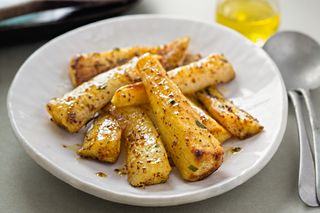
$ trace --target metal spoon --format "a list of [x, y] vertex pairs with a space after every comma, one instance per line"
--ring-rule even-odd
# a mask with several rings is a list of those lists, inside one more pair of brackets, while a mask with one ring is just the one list
[[[268, 53], [278, 66], [285, 82], [289, 97], [291, 98], [296, 113], [300, 144], [300, 157], [299, 180], [299, 194], [301, 199], [309, 206], [319, 206], [320, 196], [320, 124], [318, 119], [317, 119], [311, 99], [309, 90], [314, 89], [320, 86], [320, 45], [313, 39], [308, 36], [301, 33], [287, 31], [278, 33], [270, 38], [266, 43], [263, 48]], [[312, 134], [312, 143], [308, 143], [308, 139], [304, 123], [301, 105], [301, 100], [304, 100], [309, 117]], [[301, 94], [303, 99], [299, 98]]]

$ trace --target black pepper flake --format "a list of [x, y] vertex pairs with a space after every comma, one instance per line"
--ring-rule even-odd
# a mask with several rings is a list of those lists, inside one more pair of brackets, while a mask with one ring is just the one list
[[106, 85], [102, 85], [98, 87], [97, 86], [97, 90], [103, 90], [108, 86]]
[[199, 159], [203, 156], [204, 152], [200, 150], [195, 150], [195, 155], [197, 159]]
[[76, 117], [76, 113], [75, 112], [71, 112], [67, 114], [67, 121], [70, 123], [77, 123]]
[[172, 106], [173, 105], [176, 103], [175, 100], [171, 99], [170, 98], [169, 102]]

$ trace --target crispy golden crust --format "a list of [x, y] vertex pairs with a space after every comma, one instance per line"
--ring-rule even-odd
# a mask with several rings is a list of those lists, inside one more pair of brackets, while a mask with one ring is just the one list
[[[145, 47], [117, 48], [106, 52], [96, 53], [82, 54], [75, 57], [71, 59], [69, 67], [69, 74], [72, 82], [74, 86], [80, 85], [80, 84], [89, 80], [95, 76], [101, 73], [116, 67], [124, 64], [134, 57], [140, 56], [147, 52], [159, 55], [163, 57], [160, 60], [162, 64], [165, 68], [169, 70], [181, 65], [184, 59], [189, 43], [190, 38], [186, 37], [182, 37], [167, 44], [155, 47]], [[192, 56], [189, 56], [188, 60], [192, 60]]]
[[148, 100], [145, 88], [142, 82], [138, 82], [136, 83], [130, 84], [120, 87], [114, 94], [111, 100], [111, 103], [117, 107], [134, 106], [142, 105], [148, 103]]
[[100, 74], [91, 80], [82, 84], [70, 92], [59, 98], [55, 98], [49, 101], [47, 105], [47, 110], [56, 124], [64, 128], [71, 133], [78, 132], [87, 122], [91, 120], [98, 111], [108, 103], [117, 89], [122, 86], [133, 82], [137, 76], [136, 71], [135, 61], [134, 58], [131, 62], [113, 69], [108, 72]]
[[[194, 112], [192, 112], [194, 117], [199, 121], [198, 125], [202, 125], [203, 124], [206, 129], [221, 143], [225, 142], [227, 140], [232, 136], [227, 130], [211, 117], [207, 114], [208, 113], [199, 107], [192, 101], [191, 101], [188, 96], [190, 106], [191, 106]], [[156, 123], [155, 115], [154, 115], [150, 106], [150, 104], [143, 104], [145, 105], [141, 105], [141, 106], [153, 122]]]
[[219, 142], [222, 143], [229, 139], [232, 135], [222, 126], [215, 120], [211, 117], [203, 110], [191, 101], [189, 99], [189, 103], [192, 107], [195, 112], [195, 116]]
[[177, 84], [180, 90], [185, 94], [193, 93], [210, 85], [214, 85], [222, 83], [226, 83], [234, 79], [235, 75], [234, 70], [232, 66], [223, 55], [219, 54], [213, 54], [199, 61], [192, 63], [188, 65], [177, 68], [167, 73], [169, 77], [175, 84]]
[[171, 171], [171, 167], [169, 163], [167, 154], [159, 135], [150, 119], [144, 111], [139, 107], [125, 107], [120, 109], [116, 109], [113, 113], [124, 117], [125, 127], [123, 133], [123, 138], [126, 143], [127, 155], [127, 159], [128, 181], [131, 185], [141, 187], [141, 186], [157, 184], [166, 182]]
[[[233, 68], [229, 62], [227, 62], [223, 55], [215, 54], [216, 55], [211, 55], [199, 61], [191, 63], [191, 64], [177, 68], [168, 72], [168, 75], [173, 82], [177, 84], [181, 91], [185, 94], [189, 93], [193, 93], [210, 85], [228, 82], [235, 78], [235, 73]], [[111, 101], [114, 105], [118, 107], [139, 105], [147, 103], [147, 96], [144, 88], [142, 82], [137, 83], [123, 86], [116, 91]]]
[[138, 60], [137, 67], [139, 71], [149, 99], [151, 107], [155, 116], [156, 123], [166, 148], [179, 171], [183, 179], [190, 181], [197, 181], [209, 175], [218, 168], [222, 164], [224, 153], [219, 141], [205, 128], [200, 123], [194, 116], [194, 112], [192, 108], [189, 104], [187, 98], [183, 95], [174, 82], [169, 79], [161, 65], [155, 58], [149, 55], [145, 55]]
[[221, 93], [213, 86], [211, 86], [204, 90], [197, 92], [196, 94], [198, 98], [207, 109], [210, 113], [214, 119], [215, 119], [223, 126], [233, 135], [241, 139], [244, 139], [251, 136], [255, 135], [263, 130], [263, 126], [260, 125], [257, 119], [256, 119], [249, 114], [243, 110], [238, 108], [231, 102], [225, 99]]
[[94, 159], [98, 160], [102, 162], [112, 163], [116, 162], [120, 153], [120, 145], [122, 130], [116, 118], [108, 113], [106, 113], [99, 116], [94, 122], [88, 130], [84, 138], [83, 146], [78, 150], [78, 153], [81, 157]]

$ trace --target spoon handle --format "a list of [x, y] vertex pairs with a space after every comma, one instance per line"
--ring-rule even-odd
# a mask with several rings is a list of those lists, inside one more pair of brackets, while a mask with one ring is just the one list
[[302, 201], [309, 206], [315, 207], [319, 205], [317, 201], [315, 185], [314, 164], [306, 131], [304, 122], [303, 115], [300, 98], [296, 91], [290, 90], [288, 94], [293, 104], [295, 110], [298, 130], [299, 138], [300, 149], [299, 176], [298, 185], [299, 195]]
[[315, 179], [316, 185], [316, 191], [318, 202], [320, 202], [320, 143], [320, 123], [315, 112], [311, 98], [310, 92], [309, 90], [301, 89], [296, 90], [299, 91], [302, 95], [305, 100], [306, 106], [309, 116], [312, 134], [312, 144], [314, 152], [315, 175], [316, 181]]

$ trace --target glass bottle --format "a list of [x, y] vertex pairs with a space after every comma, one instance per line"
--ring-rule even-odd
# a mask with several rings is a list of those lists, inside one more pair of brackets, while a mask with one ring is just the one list
[[267, 39], [274, 33], [276, 32], [279, 26], [280, 18], [279, 6], [278, 1], [274, 0], [218, 0], [216, 10], [216, 21], [219, 23], [229, 27], [239, 32], [251, 40], [258, 45], [262, 46]]

